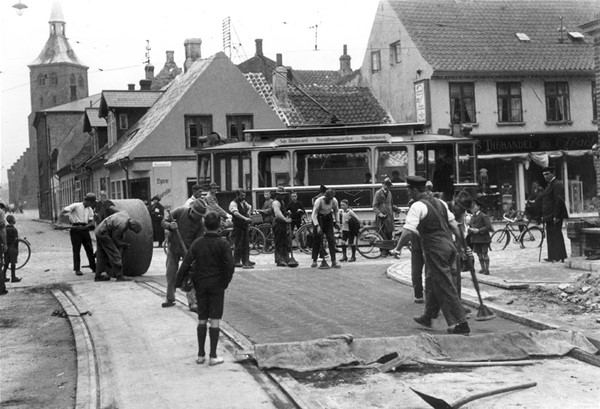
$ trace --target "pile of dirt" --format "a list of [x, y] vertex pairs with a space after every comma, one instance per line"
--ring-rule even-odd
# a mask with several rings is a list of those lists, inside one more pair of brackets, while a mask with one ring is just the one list
[[[549, 304], [554, 304], [561, 307], [568, 314], [578, 315], [585, 313], [595, 313], [600, 312], [600, 273], [586, 273], [581, 276], [572, 284], [562, 284], [555, 286], [539, 285], [521, 292], [517, 295], [516, 299], [522, 303], [532, 306], [536, 306], [544, 308]], [[508, 303], [511, 304], [516, 300], [514, 298]]]

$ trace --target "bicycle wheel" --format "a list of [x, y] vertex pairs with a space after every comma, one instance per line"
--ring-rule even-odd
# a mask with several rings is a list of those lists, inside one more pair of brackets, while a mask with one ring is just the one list
[[265, 237], [265, 246], [263, 252], [266, 253], [273, 253], [274, 251], [274, 239], [272, 225], [269, 223], [263, 223], [255, 227], [257, 228], [262, 232]]
[[502, 230], [495, 231], [491, 237], [490, 247], [492, 251], [500, 251], [505, 249], [509, 242], [510, 236], [506, 230], [502, 228]]
[[266, 242], [265, 235], [261, 231], [261, 230], [255, 227], [251, 226], [248, 233], [249, 235], [249, 254], [255, 256], [260, 254], [265, 251]]
[[536, 226], [532, 226], [525, 229], [522, 233], [519, 240], [522, 248], [538, 248], [542, 245], [544, 238], [544, 233], [541, 228]]
[[28, 242], [22, 239], [18, 239], [18, 257], [17, 262], [15, 268], [17, 270], [25, 266], [29, 260], [31, 255], [31, 250], [30, 246]]
[[295, 234], [296, 241], [300, 250], [301, 251], [306, 254], [311, 254], [312, 252], [313, 229], [313, 223], [306, 223], [297, 230]]
[[358, 235], [357, 242], [357, 251], [364, 257], [370, 259], [375, 259], [381, 257], [381, 248], [376, 246], [376, 243], [383, 240], [381, 235], [371, 229], [367, 228], [360, 231]]

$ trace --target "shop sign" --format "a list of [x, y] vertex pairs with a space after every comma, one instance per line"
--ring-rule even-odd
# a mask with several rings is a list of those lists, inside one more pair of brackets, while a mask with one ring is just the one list
[[430, 110], [429, 101], [429, 85], [428, 80], [425, 80], [414, 83], [415, 100], [416, 116], [416, 123], [429, 124], [429, 108]]
[[567, 150], [579, 150], [592, 149], [598, 138], [596, 133], [584, 133], [560, 134], [538, 134], [522, 135], [500, 136], [486, 137], [488, 136], [474, 136], [478, 141], [478, 154], [520, 153]]

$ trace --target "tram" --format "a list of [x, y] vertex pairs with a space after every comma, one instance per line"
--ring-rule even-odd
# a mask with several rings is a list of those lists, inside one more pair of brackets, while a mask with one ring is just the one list
[[374, 195], [386, 177], [392, 179], [393, 204], [407, 208], [409, 200], [406, 181], [407, 175], [417, 175], [432, 180], [441, 161], [446, 161], [445, 176], [452, 178], [456, 190], [465, 189], [472, 190], [476, 189], [476, 141], [468, 137], [422, 133], [422, 124], [395, 124], [389, 125], [310, 127], [263, 130], [246, 130], [242, 141], [197, 149], [197, 182], [207, 186], [211, 181], [220, 185], [219, 201], [225, 204], [232, 200], [237, 189], [245, 189], [254, 209], [262, 205], [264, 191], [274, 191], [276, 187], [282, 185], [289, 191], [297, 192], [299, 201], [307, 208], [311, 208], [311, 200], [318, 192], [321, 185], [334, 189], [338, 200], [346, 199], [355, 211], [365, 213], [361, 218], [368, 217], [366, 213], [371, 212]]

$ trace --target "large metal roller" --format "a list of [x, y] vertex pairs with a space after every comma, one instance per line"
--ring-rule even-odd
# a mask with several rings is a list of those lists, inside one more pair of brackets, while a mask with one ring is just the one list
[[125, 199], [123, 200], [111, 200], [119, 210], [127, 212], [130, 218], [138, 221], [142, 226], [142, 231], [138, 235], [128, 230], [124, 236], [124, 241], [130, 244], [130, 247], [123, 252], [123, 271], [126, 276], [139, 276], [144, 274], [148, 269], [152, 261], [153, 249], [153, 231], [151, 219], [147, 208], [143, 201], [136, 199]]

